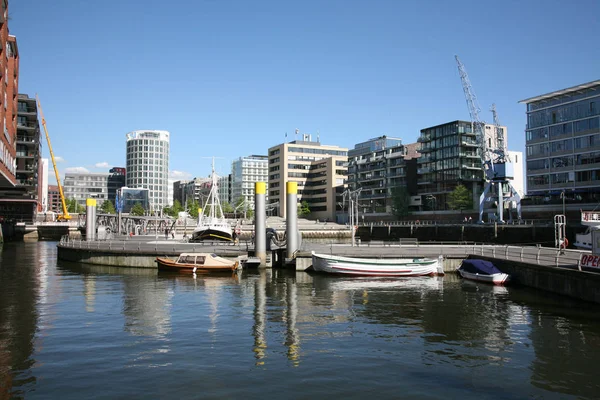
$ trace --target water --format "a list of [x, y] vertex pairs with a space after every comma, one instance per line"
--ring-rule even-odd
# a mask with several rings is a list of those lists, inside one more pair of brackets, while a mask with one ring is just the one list
[[242, 398], [246, 399], [385, 398], [597, 398], [600, 384], [596, 378], [600, 356], [600, 307], [522, 288], [501, 288], [466, 282], [451, 274], [443, 278], [407, 279], [346, 279], [277, 270], [262, 272], [245, 272], [240, 276], [200, 277], [164, 275], [150, 270], [117, 269], [56, 261], [56, 242], [5, 244], [0, 258], [0, 398], [60, 399], [169, 398]]

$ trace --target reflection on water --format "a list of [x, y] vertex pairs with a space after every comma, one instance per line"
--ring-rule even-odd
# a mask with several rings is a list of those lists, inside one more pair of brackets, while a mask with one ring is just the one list
[[595, 398], [598, 390], [595, 377], [600, 355], [600, 315], [595, 306], [517, 287], [501, 287], [461, 280], [452, 274], [441, 278], [343, 278], [281, 270], [262, 270], [222, 276], [161, 274], [154, 270], [101, 267], [56, 261], [55, 243], [6, 244], [0, 257], [0, 397], [56, 398], [117, 397], [161, 397], [198, 398], [198, 393], [211, 393], [212, 397], [283, 397], [321, 397], [336, 392], [336, 397], [361, 398], [372, 392], [383, 398], [397, 398], [399, 392], [408, 397], [494, 397]]

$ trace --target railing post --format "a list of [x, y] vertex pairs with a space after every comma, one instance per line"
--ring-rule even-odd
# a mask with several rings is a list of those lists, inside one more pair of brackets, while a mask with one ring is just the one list
[[521, 262], [523, 259], [523, 252], [524, 250], [523, 246], [521, 246], [520, 257]]
[[539, 260], [541, 251], [541, 247], [538, 247], [538, 252], [536, 258], [537, 263], [539, 264]]

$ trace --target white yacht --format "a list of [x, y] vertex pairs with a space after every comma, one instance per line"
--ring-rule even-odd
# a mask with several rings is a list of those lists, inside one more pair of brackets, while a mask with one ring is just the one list
[[581, 211], [581, 224], [587, 227], [586, 231], [580, 234], [576, 234], [576, 238], [574, 246], [580, 249], [585, 249], [592, 250], [592, 231], [600, 229], [600, 211]]
[[218, 195], [218, 187], [217, 176], [214, 169], [214, 159], [212, 165], [212, 179], [210, 192], [199, 216], [198, 224], [192, 233], [190, 242], [199, 242], [209, 240], [232, 241], [232, 228], [224, 216]]

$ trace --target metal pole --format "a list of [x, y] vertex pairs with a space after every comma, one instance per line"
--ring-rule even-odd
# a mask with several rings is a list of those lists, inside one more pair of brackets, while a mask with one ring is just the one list
[[498, 183], [498, 206], [497, 210], [498, 218], [498, 222], [503, 223], [504, 223], [503, 216], [503, 192], [502, 183], [500, 180]]
[[255, 182], [255, 216], [254, 214], [255, 221], [255, 256], [260, 259], [260, 267], [265, 268], [266, 266], [266, 217], [265, 206], [266, 184], [265, 182]]
[[95, 241], [95, 228], [96, 210], [96, 199], [88, 198], [86, 201], [86, 241]]
[[286, 189], [287, 196], [286, 201], [286, 229], [287, 243], [286, 256], [288, 259], [292, 259], [298, 249], [298, 237], [297, 214], [298, 213], [297, 206], [297, 182], [286, 182]]

